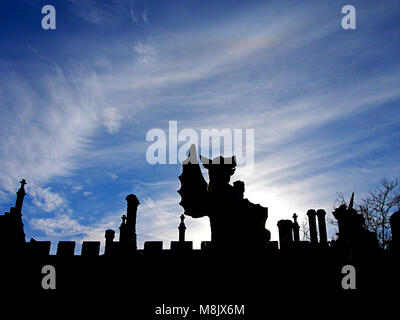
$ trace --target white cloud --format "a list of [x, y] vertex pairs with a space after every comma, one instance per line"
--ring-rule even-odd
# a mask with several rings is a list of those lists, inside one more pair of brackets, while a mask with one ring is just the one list
[[[7, 99], [13, 100], [14, 108], [8, 110], [2, 122], [4, 126], [0, 133], [8, 138], [0, 140], [1, 165], [3, 169], [0, 175], [1, 188], [13, 193], [15, 186], [15, 181], [25, 178], [29, 184], [35, 183], [40, 184], [48, 181], [51, 177], [67, 174], [77, 166], [73, 159], [89, 144], [87, 138], [98, 124], [96, 120], [96, 106], [93, 102], [96, 98], [95, 91], [79, 84], [80, 79], [66, 79], [65, 75], [60, 69], [54, 68], [52, 76], [44, 74], [38, 88], [27, 79], [16, 76], [11, 76], [6, 80], [1, 78], [2, 88], [2, 95], [0, 103], [5, 104]], [[94, 80], [88, 81], [87, 85], [95, 86]]]
[[80, 185], [77, 185], [72, 187], [72, 192], [75, 193], [76, 193], [83, 189], [84, 188]]
[[143, 10], [142, 15], [143, 22], [148, 23], [148, 18], [147, 13], [148, 12], [144, 11]]
[[144, 43], [140, 41], [139, 41], [135, 44], [134, 49], [138, 56], [138, 61], [143, 64], [148, 64], [156, 61], [157, 59], [158, 51], [156, 47], [153, 44], [149, 43]]
[[122, 2], [118, 2], [112, 1], [108, 2], [104, 2], [100, 4], [95, 0], [87, 0], [83, 1], [77, 0], [67, 0], [72, 4], [68, 5], [68, 9], [73, 13], [84, 20], [93, 24], [111, 27], [115, 25], [115, 20], [117, 15], [122, 15], [126, 14], [126, 8]]
[[[164, 248], [169, 248], [170, 242], [178, 239], [178, 228], [180, 221], [180, 216], [183, 212], [183, 208], [178, 204], [180, 198], [177, 193], [175, 197], [167, 196], [161, 196], [156, 200], [149, 198], [144, 199], [143, 203], [139, 205], [137, 221], [138, 243], [138, 247], [143, 247], [143, 242], [150, 240], [158, 240], [164, 242]], [[186, 234], [186, 240], [194, 242], [194, 248], [200, 248], [201, 241], [209, 241], [211, 236], [208, 218], [193, 219], [189, 217], [184, 221], [187, 227]]]
[[108, 132], [111, 134], [117, 132], [120, 127], [123, 118], [122, 115], [117, 108], [107, 108], [103, 110], [103, 120]]
[[28, 222], [32, 229], [44, 232], [46, 236], [52, 237], [54, 239], [74, 239], [80, 243], [83, 241], [104, 241], [104, 234], [106, 229], [112, 228], [117, 230], [120, 222], [120, 212], [116, 213], [108, 213], [91, 225], [83, 225], [79, 219], [75, 218], [70, 214], [57, 214], [51, 218], [31, 218]]
[[133, 9], [131, 7], [130, 11], [130, 15], [133, 22], [134, 21], [136, 23], [138, 23], [138, 18], [137, 18], [135, 13]]
[[7, 194], [7, 193], [0, 190], [0, 203], [6, 202], [8, 200], [9, 196], [9, 194]]
[[57, 236], [61, 237], [82, 235], [87, 233], [89, 229], [86, 227], [81, 225], [78, 221], [74, 219], [70, 216], [66, 214], [58, 214], [53, 218], [33, 218], [29, 220], [30, 225], [32, 229], [39, 230], [50, 236]]
[[52, 192], [50, 187], [44, 188], [38, 186], [34, 186], [31, 188], [29, 188], [29, 192], [32, 199], [33, 204], [41, 208], [47, 212], [54, 212], [58, 210], [63, 211], [67, 204], [63, 196], [56, 192]]
[[109, 172], [107, 171], [105, 172], [107, 176], [108, 176], [113, 180], [114, 180], [118, 179], [118, 175], [112, 172]]

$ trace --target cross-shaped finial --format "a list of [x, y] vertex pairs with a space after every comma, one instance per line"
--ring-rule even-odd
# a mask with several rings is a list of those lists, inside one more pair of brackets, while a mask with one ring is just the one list
[[180, 217], [182, 223], [183, 223], [185, 218], [184, 214], [181, 214]]
[[21, 183], [21, 187], [23, 188], [25, 184], [26, 185], [27, 184], [25, 179], [23, 179], [19, 182]]
[[293, 216], [294, 222], [297, 222], [297, 217], [298, 217], [296, 213], [294, 213]]
[[126, 215], [122, 215], [122, 218], [121, 216], [123, 223], [124, 225], [125, 223], [125, 222], [127, 219]]

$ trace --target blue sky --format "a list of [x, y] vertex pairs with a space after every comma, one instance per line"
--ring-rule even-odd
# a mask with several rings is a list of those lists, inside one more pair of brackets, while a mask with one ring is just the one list
[[[77, 1], [32, 1], [14, 0], [1, 2], [0, 31], [0, 204], [5, 212], [14, 202], [19, 179], [25, 178], [28, 182], [23, 214], [27, 239], [53, 240], [53, 251], [58, 240], [104, 240], [104, 229], [112, 228], [117, 231], [126, 206], [125, 195], [135, 193], [140, 200], [137, 227], [139, 246], [146, 240], [165, 240], [165, 247], [178, 236], [179, 215], [183, 212], [178, 193], [181, 164], [151, 165], [146, 161], [146, 151], [152, 142], [146, 141], [146, 133], [155, 127], [168, 131], [168, 120], [177, 121], [179, 130], [188, 127], [199, 132], [203, 128], [255, 129], [255, 169], [250, 173], [238, 168], [232, 180], [243, 179], [246, 184], [246, 198], [270, 208], [267, 226], [277, 240], [277, 221], [298, 212], [301, 220], [309, 208], [332, 210], [337, 192], [361, 195], [374, 188], [381, 178], [399, 176], [400, 94], [399, 85], [400, 5], [394, 1], [351, 1], [357, 12], [357, 30], [341, 29], [341, 9], [349, 1]], [[187, 218], [187, 239], [195, 241], [195, 247], [210, 237], [208, 220]], [[41, 29], [41, 7], [50, 3], [56, 8], [57, 30]]]

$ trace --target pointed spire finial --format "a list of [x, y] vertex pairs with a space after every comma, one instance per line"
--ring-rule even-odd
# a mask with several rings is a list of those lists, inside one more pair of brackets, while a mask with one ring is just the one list
[[354, 193], [353, 191], [349, 205], [349, 209], [353, 209], [354, 201]]

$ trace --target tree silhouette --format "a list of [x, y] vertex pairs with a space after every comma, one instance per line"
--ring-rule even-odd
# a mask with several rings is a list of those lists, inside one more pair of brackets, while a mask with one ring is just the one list
[[[400, 209], [400, 182], [398, 177], [391, 180], [382, 179], [377, 187], [362, 198], [353, 207], [364, 217], [365, 223], [365, 227], [370, 231], [375, 233], [381, 247], [387, 249], [391, 239], [391, 228], [389, 219], [392, 213]], [[347, 205], [348, 204], [343, 193], [338, 192], [335, 202], [335, 207], [338, 207], [343, 204]], [[337, 227], [337, 222], [333, 217], [328, 217], [328, 222]]]
[[309, 224], [307, 219], [302, 219], [302, 220], [300, 224], [300, 228], [301, 236], [302, 241], [310, 241], [309, 228]]
[[371, 231], [376, 233], [377, 237], [382, 248], [386, 249], [391, 239], [391, 232], [389, 218], [393, 212], [400, 209], [400, 191], [399, 178], [395, 178], [391, 180], [383, 179], [375, 190], [369, 192], [361, 201], [357, 206], [358, 211], [364, 216], [366, 227]]

